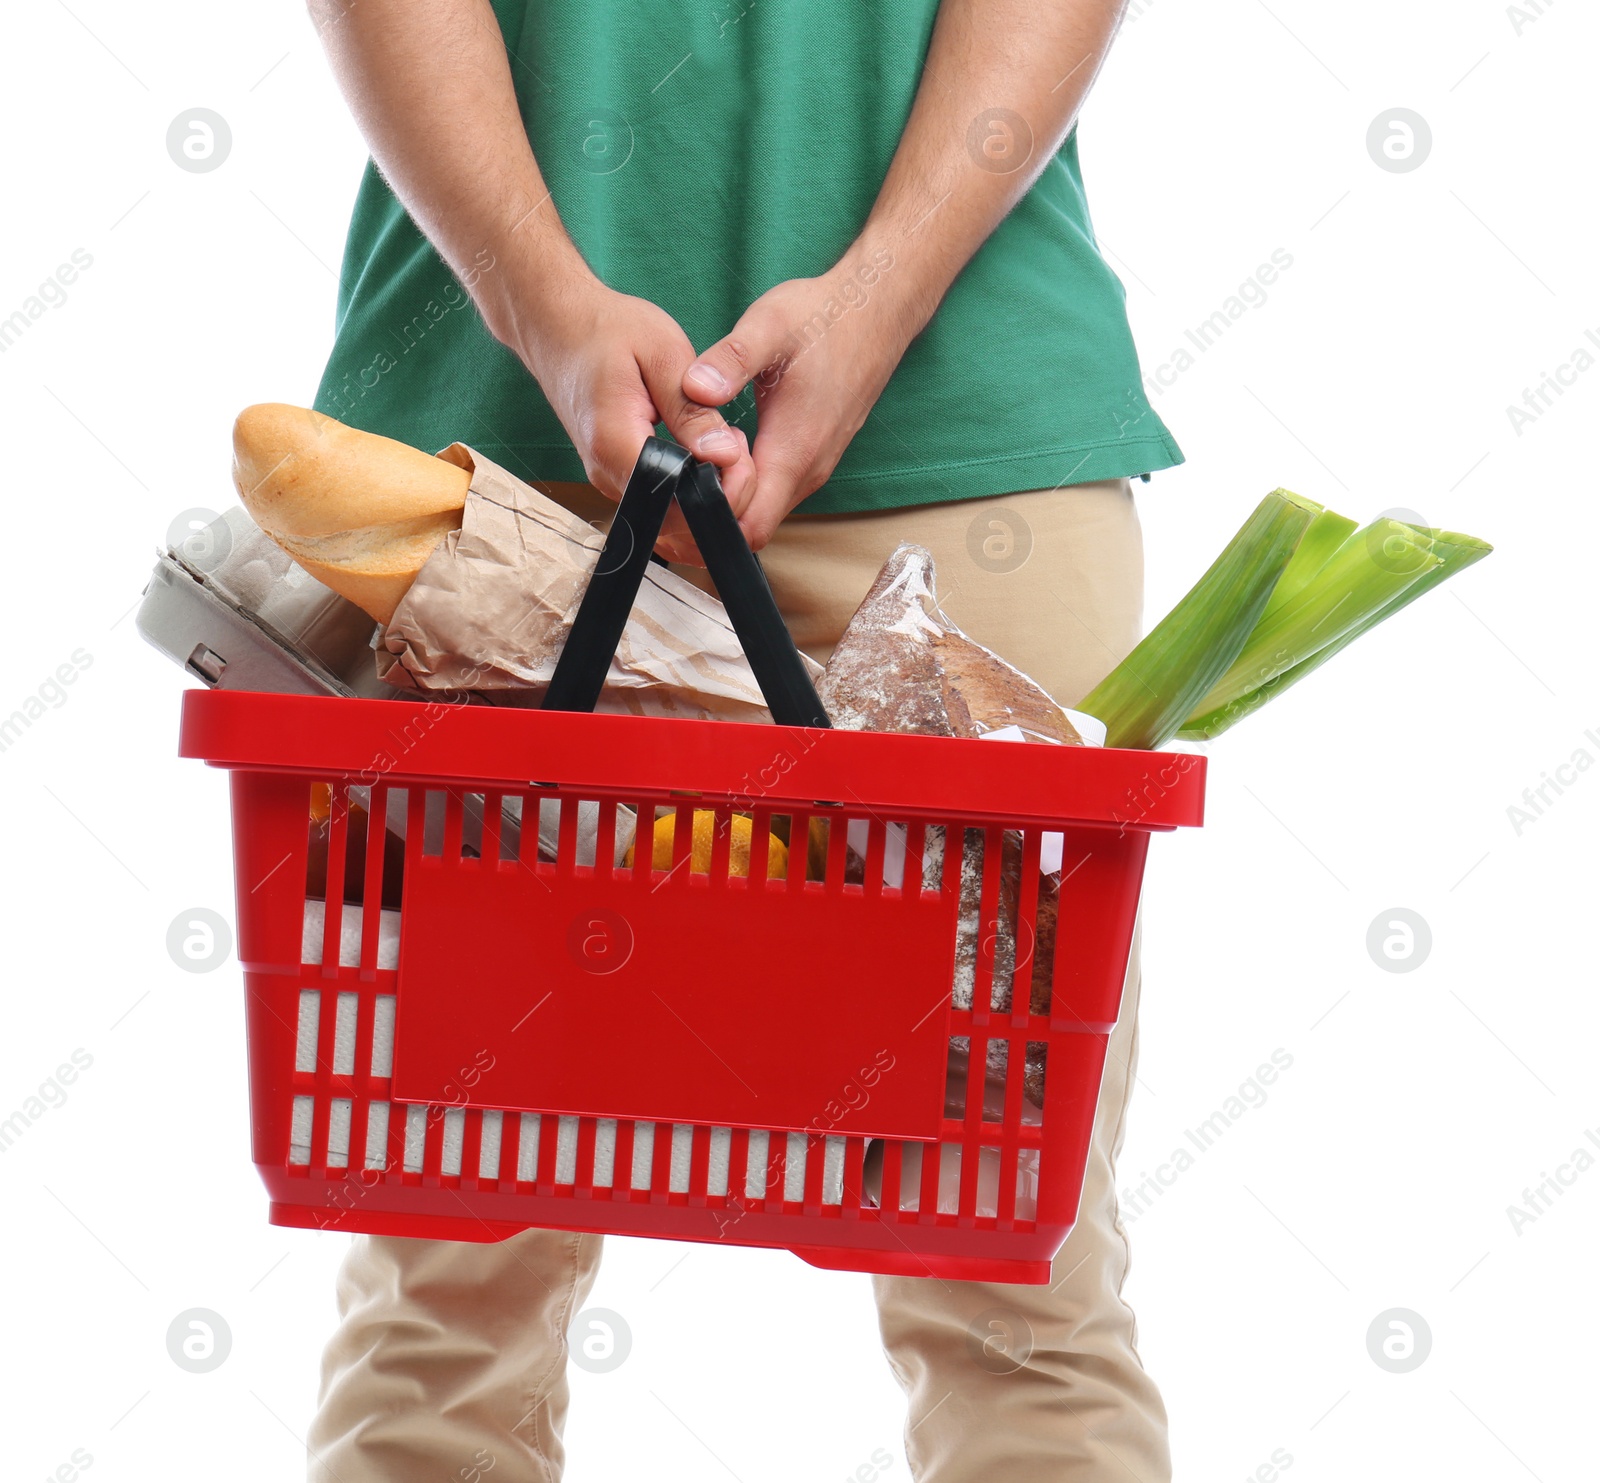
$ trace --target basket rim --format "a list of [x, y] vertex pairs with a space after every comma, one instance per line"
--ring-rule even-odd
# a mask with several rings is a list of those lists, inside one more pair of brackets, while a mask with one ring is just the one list
[[1023, 827], [1107, 826], [1148, 831], [1203, 825], [1207, 758], [1196, 753], [1026, 744], [995, 745], [982, 740], [662, 717], [557, 712], [400, 697], [389, 700], [190, 688], [183, 696], [178, 755], [229, 770], [294, 774], [352, 782], [601, 797], [660, 794], [749, 810], [935, 815]]

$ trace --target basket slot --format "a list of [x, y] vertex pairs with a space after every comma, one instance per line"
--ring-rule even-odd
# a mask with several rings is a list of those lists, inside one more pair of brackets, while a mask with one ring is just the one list
[[489, 861], [498, 861], [501, 857], [501, 838], [504, 815], [503, 796], [497, 792], [488, 792], [480, 796], [482, 829], [479, 852], [480, 858]]
[[[975, 1023], [986, 1023], [988, 1012], [1000, 1009], [1007, 986], [1004, 981], [1014, 960], [1014, 939], [1005, 931], [1013, 925], [1001, 920], [1002, 879], [1005, 874], [1007, 831], [992, 826], [981, 832], [982, 885], [978, 917], [978, 947], [972, 996]], [[978, 831], [968, 831], [969, 841]]]
[[350, 1098], [337, 1097], [330, 1099], [329, 1120], [326, 1155], [326, 1166], [330, 1169], [348, 1167], [352, 1117], [352, 1102]]
[[390, 992], [374, 996], [372, 1043], [370, 1073], [371, 1077], [388, 1080], [392, 1073], [396, 1018], [396, 996]]
[[1024, 1207], [1037, 1212], [1040, 1207], [1039, 1171], [1037, 1158], [1025, 1163], [1019, 1150], [1011, 1156], [1015, 1159], [1014, 1177], [1003, 1184], [1004, 1201], [1000, 1208], [1000, 1219], [1010, 1221], [1016, 1229], [1033, 1229], [1036, 1217], [1030, 1216], [1018, 1219], [1014, 1212]]
[[784, 1161], [783, 1170], [782, 1197], [785, 1203], [801, 1204], [805, 1199], [807, 1166], [810, 1147], [808, 1134], [790, 1131], [783, 1140]]
[[[825, 1201], [824, 1186], [828, 1160], [828, 1140], [821, 1135], [798, 1135], [804, 1138], [800, 1151], [803, 1180], [800, 1198], [807, 1209], [816, 1212]], [[791, 1134], [790, 1144], [793, 1151], [795, 1135]]]
[[365, 1167], [369, 1170], [386, 1170], [392, 1167], [387, 1148], [389, 1139], [391, 1104], [385, 1100], [368, 1102], [365, 1148]]
[[[977, 834], [981, 839], [981, 831], [965, 831], [958, 825], [938, 826], [937, 866], [940, 872], [940, 893], [945, 896], [953, 895], [959, 898], [963, 865], [969, 832]], [[959, 848], [952, 842], [959, 841]]]
[[438, 853], [441, 857], [453, 860], [463, 858], [463, 795], [455, 789], [449, 789], [444, 792], [444, 817], [443, 834]]
[[651, 1173], [656, 1139], [657, 1125], [652, 1122], [632, 1122], [632, 1143], [630, 1163], [630, 1190], [648, 1191], [651, 1187]]
[[[1021, 832], [1019, 842], [1021, 851], [1018, 900], [1013, 925], [1013, 963], [1010, 983], [1001, 997], [1002, 984], [997, 977], [995, 1009], [1009, 1008], [1014, 1023], [1024, 1023], [1030, 1011], [1037, 939], [1036, 924], [1040, 887], [1040, 868], [1041, 830], [1031, 828]], [[1016, 831], [1007, 831], [1015, 839]]]
[[335, 1076], [349, 1077], [355, 1074], [359, 995], [352, 991], [340, 991], [336, 998], [335, 1028], [332, 1071]]
[[614, 1188], [619, 1126], [616, 1119], [595, 1119], [595, 1142], [593, 1158], [593, 1188], [610, 1190]]
[[501, 797], [499, 802], [498, 849], [496, 858], [505, 863], [513, 863], [518, 859], [521, 837], [521, 823], [525, 807], [525, 800], [517, 796], [507, 795]]
[[484, 855], [484, 841], [487, 795], [481, 792], [468, 792], [461, 796], [461, 835], [459, 852], [462, 858], [482, 859]]
[[747, 1201], [760, 1202], [765, 1200], [767, 1188], [767, 1168], [770, 1137], [766, 1130], [740, 1130], [745, 1142], [744, 1196]]
[[308, 1095], [296, 1095], [293, 1100], [291, 1119], [289, 1164], [301, 1166], [309, 1165], [314, 1117], [314, 1098]]
[[425, 1172], [446, 1177], [459, 1177], [463, 1163], [465, 1134], [465, 1109], [460, 1107], [430, 1108], [429, 1131], [437, 1134], [429, 1140], [431, 1145], [425, 1163]]
[[732, 1164], [732, 1130], [724, 1127], [707, 1129], [706, 1146], [706, 1167], [702, 1175], [697, 1176], [697, 1180], [707, 1196], [713, 1198], [726, 1198], [728, 1194]]
[[481, 1113], [478, 1165], [478, 1179], [486, 1182], [499, 1180], [504, 1114], [497, 1110], [486, 1110]]
[[669, 1152], [668, 1189], [670, 1193], [687, 1194], [691, 1187], [695, 1128], [691, 1125], [679, 1124], [673, 1126]]
[[905, 828], [905, 857], [902, 881], [902, 891], [909, 898], [923, 894], [927, 888], [925, 876], [929, 829], [923, 820], [913, 820]]
[[844, 1211], [854, 1213], [861, 1211], [863, 1200], [863, 1186], [864, 1164], [867, 1140], [859, 1137], [841, 1140], [844, 1152], [841, 1173], [840, 1205]]
[[302, 988], [299, 995], [299, 1003], [296, 1044], [295, 1071], [299, 1073], [314, 1073], [316, 1069], [316, 1054], [321, 996], [320, 990]]
[[419, 821], [418, 840], [423, 855], [427, 857], [439, 857], [443, 854], [446, 808], [446, 792], [441, 789], [424, 789], [417, 792], [421, 807], [421, 817]]
[[518, 1120], [518, 1143], [516, 1157], [516, 1178], [519, 1183], [532, 1185], [536, 1180], [540, 1138], [540, 1119], [537, 1114], [523, 1113]]
[[329, 794], [324, 882], [324, 924], [322, 949], [319, 961], [323, 966], [325, 976], [342, 961], [341, 942], [343, 922], [345, 863], [350, 808], [346, 788], [338, 783], [326, 785]]
[[559, 1186], [573, 1186], [576, 1182], [578, 1139], [578, 1118], [571, 1116], [560, 1116], [555, 1119], [556, 1129], [554, 1167], [552, 1173], [553, 1182]]
[[428, 1108], [419, 1104], [406, 1105], [406, 1115], [403, 1121], [403, 1135], [402, 1168], [406, 1173], [417, 1174], [423, 1173], [427, 1132]]
[[481, 1176], [481, 1148], [484, 1114], [480, 1109], [463, 1109], [465, 1117], [463, 1126], [461, 1152], [458, 1173]]
[[379, 966], [383, 900], [383, 882], [388, 832], [389, 790], [382, 784], [368, 790], [366, 844], [363, 874], [360, 963], [364, 979], [371, 976]]
[[916, 1145], [916, 1153], [920, 1161], [920, 1182], [915, 1209], [919, 1215], [925, 1217], [937, 1213], [942, 1157], [946, 1145], [940, 1144]]
[[751, 1136], [749, 1129], [737, 1128], [732, 1130], [729, 1148], [728, 1183], [728, 1193], [730, 1200], [736, 1203], [749, 1199], [749, 1171], [752, 1157], [750, 1148]]
[[982, 1059], [972, 1058], [968, 1068], [967, 1113], [966, 1122], [970, 1132], [976, 1133], [980, 1124], [1004, 1123], [1006, 1119], [1004, 1100], [999, 1108], [990, 1108], [988, 1093], [991, 1081], [998, 1081], [1003, 1085], [1010, 1079], [1012, 1058], [1010, 1041], [994, 1036], [986, 1042], [986, 1053]]

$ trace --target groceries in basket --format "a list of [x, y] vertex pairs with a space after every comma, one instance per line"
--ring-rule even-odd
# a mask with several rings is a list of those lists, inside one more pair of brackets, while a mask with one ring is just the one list
[[[1122, 822], [1117, 801], [1147, 775], [1134, 753], [1063, 766], [1104, 731], [958, 629], [938, 609], [932, 555], [910, 544], [891, 551], [824, 668], [798, 655], [711, 470], [650, 439], [606, 534], [460, 444], [434, 457], [288, 407], [247, 411], [236, 427], [239, 492], [268, 535], [229, 512], [212, 561], [169, 550], [152, 597], [189, 596], [181, 624], [141, 610], [141, 630], [215, 690], [388, 695], [404, 707], [251, 694], [188, 696], [183, 751], [232, 769], [242, 942], [247, 935], [256, 1154], [279, 1223], [484, 1239], [535, 1224], [790, 1246], [811, 1261], [871, 1270], [1039, 1282], [1071, 1223], [1151, 831], [1200, 822], [1204, 765], [1198, 762], [1146, 817]], [[367, 683], [308, 602], [260, 624], [226, 553], [265, 542], [363, 628]], [[676, 499], [727, 605], [648, 557], [669, 501]], [[263, 663], [263, 642], [280, 640], [288, 664]]]

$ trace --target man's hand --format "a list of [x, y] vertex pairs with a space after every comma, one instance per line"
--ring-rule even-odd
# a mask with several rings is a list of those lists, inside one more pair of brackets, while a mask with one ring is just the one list
[[755, 487], [740, 500], [728, 493], [752, 549], [763, 547], [795, 505], [826, 482], [855, 433], [860, 429], [924, 318], [894, 292], [894, 257], [885, 249], [852, 251], [829, 276], [783, 282], [756, 299], [728, 335], [687, 368], [681, 390], [706, 407], [723, 406], [753, 382], [760, 429], [754, 452]]
[[[619, 500], [642, 446], [659, 422], [700, 460], [718, 465], [725, 491], [736, 514], [744, 513], [755, 487], [755, 473], [745, 433], [729, 426], [718, 412], [684, 395], [684, 376], [695, 356], [690, 341], [670, 315], [647, 301], [611, 290], [585, 271], [556, 288], [546, 275], [511, 300], [524, 309], [502, 335], [534, 376], [582, 458], [587, 479], [604, 495]], [[656, 549], [669, 560], [703, 565], [680, 511], [672, 505]]]
[[[797, 503], [824, 483], [870, 412], [908, 346], [929, 320], [960, 271], [1058, 152], [1110, 44], [1126, 0], [941, 0], [916, 100], [886, 178], [860, 236], [833, 270], [821, 278], [784, 281], [754, 301], [728, 336], [709, 349], [684, 376], [683, 391], [706, 406], [723, 406], [753, 381], [760, 420], [753, 451], [757, 485], [741, 519], [753, 547], [762, 546]], [[1001, 357], [991, 374], [1005, 374]]]

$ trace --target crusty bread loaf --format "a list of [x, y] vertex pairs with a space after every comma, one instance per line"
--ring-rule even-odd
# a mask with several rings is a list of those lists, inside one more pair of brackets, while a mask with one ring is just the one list
[[281, 404], [259, 404], [243, 411], [234, 424], [234, 479], [242, 502], [260, 527], [312, 575], [385, 624], [440, 540], [458, 527], [470, 480], [468, 471], [402, 443], [348, 427], [313, 410]]

